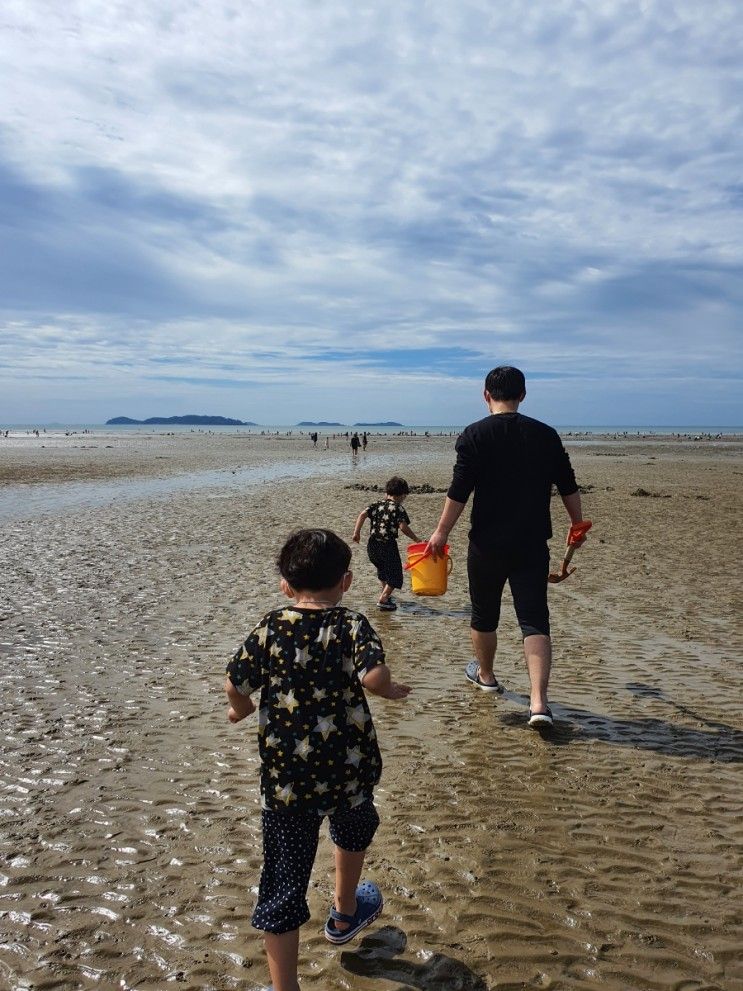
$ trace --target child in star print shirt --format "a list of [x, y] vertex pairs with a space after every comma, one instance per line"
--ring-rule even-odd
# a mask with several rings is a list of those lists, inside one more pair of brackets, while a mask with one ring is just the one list
[[260, 690], [258, 717], [264, 862], [252, 925], [264, 931], [273, 991], [297, 991], [298, 929], [310, 917], [306, 895], [323, 817], [328, 815], [336, 862], [335, 902], [325, 927], [326, 938], [335, 943], [346, 942], [378, 916], [382, 907], [381, 893], [369, 882], [359, 883], [365, 854], [379, 823], [372, 792], [381, 775], [382, 763], [365, 691], [390, 699], [403, 699], [411, 689], [392, 681], [382, 645], [366, 617], [339, 605], [351, 582], [349, 546], [329, 530], [300, 530], [289, 538], [278, 557], [282, 592], [295, 601], [291, 606], [269, 612], [258, 623], [227, 666], [228, 719], [235, 724], [256, 710], [250, 694]]
[[420, 540], [409, 527], [410, 519], [402, 505], [410, 490], [405, 479], [395, 476], [387, 482], [385, 488], [386, 496], [384, 500], [372, 504], [360, 514], [356, 522], [352, 539], [359, 544], [362, 525], [369, 518], [370, 531], [367, 547], [368, 558], [376, 568], [382, 588], [377, 605], [382, 611], [394, 611], [397, 607], [392, 597], [394, 590], [403, 587], [403, 569], [397, 542], [398, 528], [415, 543]]

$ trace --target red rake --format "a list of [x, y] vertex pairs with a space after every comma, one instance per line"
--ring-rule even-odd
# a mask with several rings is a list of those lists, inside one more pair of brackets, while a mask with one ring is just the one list
[[586, 534], [592, 528], [592, 522], [589, 520], [585, 520], [578, 523], [572, 524], [569, 531], [567, 541], [567, 547], [559, 573], [550, 573], [547, 580], [551, 583], [559, 583], [565, 580], [576, 571], [575, 567], [569, 569], [568, 566], [576, 549], [585, 541]]

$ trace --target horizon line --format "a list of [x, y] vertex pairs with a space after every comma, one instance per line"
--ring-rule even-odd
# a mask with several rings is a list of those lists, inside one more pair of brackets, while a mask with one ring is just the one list
[[[34, 421], [12, 422], [0, 420], [0, 425], [5, 429], [16, 427], [125, 427], [185, 427], [256, 428], [311, 428], [330, 429], [338, 427], [373, 427], [389, 429], [405, 428], [414, 429], [437, 427], [450, 428], [467, 426], [467, 423], [377, 423], [306, 422], [302, 423], [271, 423], [245, 422], [230, 424], [197, 424], [165, 423], [157, 424], [141, 421], [128, 424], [109, 424], [105, 422], [79, 421]], [[604, 429], [611, 430], [644, 428], [678, 430], [682, 428], [739, 430], [743, 433], [743, 424], [701, 423], [679, 423], [675, 424], [663, 423], [558, 423], [554, 422], [549, 424], [555, 428]]]

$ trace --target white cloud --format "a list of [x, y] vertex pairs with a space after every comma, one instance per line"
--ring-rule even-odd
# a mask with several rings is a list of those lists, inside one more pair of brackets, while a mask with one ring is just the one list
[[[357, 356], [341, 362], [340, 352], [460, 346], [487, 355], [601, 382], [620, 351], [629, 379], [675, 370], [699, 379], [701, 393], [722, 362], [734, 380], [741, 368], [732, 357], [739, 334], [742, 186], [739, 179], [742, 90], [738, 62], [743, 21], [738, 3], [679, 0], [529, 3], [388, 2], [365, 8], [336, 2], [228, 3], [72, 3], [12, 0], [4, 6], [0, 74], [7, 109], [0, 123], [0, 190], [12, 211], [0, 237], [7, 260], [0, 275], [6, 318], [0, 357], [12, 378], [44, 375], [59, 398], [64, 377], [85, 369], [100, 382], [127, 361], [132, 392], [147, 396], [152, 362], [167, 358], [182, 376], [240, 378], [246, 366], [263, 383], [291, 375], [306, 388], [335, 366], [344, 383], [373, 397], [385, 381], [420, 395], [426, 378], [389, 365], [371, 372]], [[108, 414], [91, 383], [76, 390], [100, 416]], [[470, 365], [453, 366], [453, 382], [469, 381]], [[668, 407], [683, 403], [686, 384], [668, 393]], [[727, 414], [742, 419], [731, 384]], [[224, 383], [204, 401], [224, 402]], [[11, 399], [0, 403], [0, 416], [12, 417]]]

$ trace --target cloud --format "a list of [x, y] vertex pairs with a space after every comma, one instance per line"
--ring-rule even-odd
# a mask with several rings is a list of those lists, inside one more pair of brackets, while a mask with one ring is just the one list
[[298, 0], [279, 5], [88, 3], [80, 8], [33, 0], [6, 8], [0, 65], [7, 109], [0, 122], [0, 294], [0, 418], [62, 418], [80, 408], [89, 421], [107, 417], [111, 390], [134, 403], [171, 402], [197, 388], [208, 412], [251, 389], [257, 406], [275, 410], [275, 387], [291, 377], [297, 399], [280, 407], [288, 421], [306, 414], [301, 402], [319, 380], [343, 383], [333, 418], [351, 418], [351, 399], [372, 406], [380, 391], [410, 395], [409, 411], [425, 408], [427, 382], [436, 381], [457, 411], [471, 408], [464, 389], [478, 389], [486, 368], [504, 359], [541, 378], [547, 416], [576, 381], [596, 412], [623, 418], [621, 407], [650, 377], [662, 382], [662, 406], [648, 407], [648, 415], [685, 419], [689, 390], [716, 397], [694, 414], [740, 422], [741, 187], [739, 173], [743, 96], [737, 59], [743, 19], [733, 1], [700, 7], [691, 0], [558, 0], [554, 4], [406, 2], [362, 8]]

